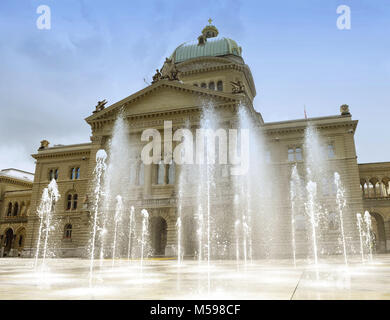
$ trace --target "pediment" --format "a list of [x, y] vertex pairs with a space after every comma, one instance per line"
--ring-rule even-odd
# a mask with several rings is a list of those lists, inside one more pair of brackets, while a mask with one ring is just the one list
[[114, 118], [119, 110], [124, 110], [126, 116], [159, 113], [171, 111], [179, 111], [182, 109], [201, 107], [206, 102], [211, 101], [216, 104], [232, 104], [239, 103], [240, 99], [239, 95], [230, 94], [217, 91], [213, 91], [206, 89], [171, 81], [162, 80], [108, 107], [103, 110], [96, 113], [85, 119], [89, 123], [100, 120]]

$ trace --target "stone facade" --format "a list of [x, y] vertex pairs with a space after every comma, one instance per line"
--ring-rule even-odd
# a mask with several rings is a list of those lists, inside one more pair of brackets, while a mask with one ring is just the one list
[[0, 253], [1, 256], [21, 256], [25, 245], [26, 239], [27, 220], [31, 210], [31, 192], [33, 175], [24, 171], [13, 169], [5, 169], [0, 172], [0, 244], [1, 242]]
[[[100, 102], [93, 113], [85, 120], [91, 128], [90, 142], [76, 145], [56, 145], [51, 147], [45, 139], [33, 157], [36, 161], [34, 181], [27, 182], [19, 178], [5, 178], [0, 175], [0, 233], [4, 250], [10, 254], [10, 242], [6, 240], [12, 228], [12, 239], [11, 247], [18, 250], [18, 254], [33, 256], [39, 224], [37, 212], [43, 190], [52, 178], [56, 178], [61, 196], [55, 210], [56, 230], [54, 237], [58, 256], [85, 256], [90, 237], [91, 219], [92, 180], [96, 154], [99, 149], [107, 149], [118, 112], [122, 112], [129, 125], [133, 147], [142, 148], [140, 137], [142, 130], [152, 127], [162, 131], [164, 121], [172, 121], [173, 130], [184, 127], [189, 120], [193, 129], [198, 127], [202, 110], [205, 104], [212, 102], [220, 114], [220, 123], [226, 127], [232, 127], [237, 121], [237, 108], [244, 104], [263, 131], [270, 154], [270, 160], [274, 169], [278, 174], [276, 178], [277, 191], [273, 196], [278, 199], [277, 216], [284, 224], [279, 239], [275, 240], [281, 254], [288, 250], [285, 239], [290, 236], [289, 222], [286, 217], [291, 209], [286, 195], [289, 191], [289, 178], [292, 165], [297, 164], [298, 170], [303, 172], [303, 160], [289, 161], [288, 154], [290, 149], [303, 148], [304, 132], [308, 122], [315, 126], [328, 144], [333, 146], [334, 156], [329, 160], [331, 168], [340, 173], [347, 191], [346, 229], [356, 229], [356, 213], [368, 210], [375, 219], [375, 231], [377, 235], [378, 252], [390, 251], [390, 192], [389, 187], [390, 163], [358, 165], [354, 137], [357, 124], [345, 106], [340, 115], [269, 123], [263, 121], [262, 115], [255, 111], [252, 104], [256, 91], [250, 70], [242, 58], [240, 51], [222, 56], [215, 55], [195, 57], [175, 64], [174, 54], [155, 75], [153, 84], [106, 108], [104, 102]], [[180, 166], [176, 166], [176, 173], [173, 180], [166, 176], [162, 184], [157, 182], [156, 165], [144, 165], [142, 176], [140, 159], [133, 159], [137, 168], [135, 182], [127, 194], [137, 210], [147, 208], [152, 217], [161, 217], [165, 222], [164, 252], [166, 256], [174, 254], [176, 241], [175, 225], [177, 217], [177, 189]], [[307, 248], [304, 233], [298, 232], [298, 251], [305, 255]], [[22, 207], [16, 215], [8, 214], [9, 203], [19, 203]], [[330, 231], [325, 240], [331, 247], [337, 236]], [[193, 208], [185, 207], [188, 216], [193, 215]], [[178, 69], [178, 81], [175, 72], [171, 78], [169, 72]], [[21, 245], [16, 244], [23, 232]]]

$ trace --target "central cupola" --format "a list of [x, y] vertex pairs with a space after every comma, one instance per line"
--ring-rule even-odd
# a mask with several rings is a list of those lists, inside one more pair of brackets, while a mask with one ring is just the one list
[[[254, 82], [249, 68], [245, 63], [242, 57], [242, 49], [236, 42], [230, 38], [219, 36], [219, 31], [213, 24], [210, 18], [209, 23], [202, 29], [201, 33], [196, 40], [185, 42], [178, 46], [169, 58], [167, 58], [161, 70], [157, 72], [153, 79], [155, 83], [159, 79], [178, 80], [185, 84], [191, 84], [203, 88], [236, 94], [237, 93], [246, 94], [252, 101], [256, 94]], [[171, 76], [174, 73], [175, 77]]]
[[198, 38], [198, 45], [204, 45], [208, 38], [213, 38], [217, 37], [219, 33], [217, 28], [213, 25], [210, 23], [212, 23], [212, 19], [211, 18], [208, 20], [209, 24], [202, 30], [202, 36], [201, 34]]

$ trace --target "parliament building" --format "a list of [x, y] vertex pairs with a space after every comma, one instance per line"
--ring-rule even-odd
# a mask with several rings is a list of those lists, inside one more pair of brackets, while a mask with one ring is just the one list
[[[376, 253], [390, 252], [390, 162], [376, 163], [358, 163], [354, 138], [358, 122], [352, 118], [348, 105], [334, 106], [334, 115], [323, 117], [275, 122], [266, 122], [252, 106], [257, 90], [249, 67], [244, 61], [241, 47], [234, 40], [220, 36], [217, 28], [209, 23], [196, 40], [179, 45], [156, 73], [150, 85], [111, 105], [101, 100], [85, 120], [91, 129], [90, 141], [82, 144], [66, 145], [52, 145], [46, 140], [42, 140], [33, 156], [36, 164], [35, 173], [29, 173], [13, 168], [0, 170], [0, 244], [1, 256], [14, 257], [32, 257], [37, 240], [39, 223], [37, 212], [43, 190], [52, 179], [56, 179], [61, 197], [55, 211], [57, 227], [54, 237], [61, 257], [83, 257], [90, 238], [92, 194], [91, 187], [96, 160], [96, 154], [99, 149], [106, 149], [118, 112], [122, 111], [133, 135], [139, 135], [144, 129], [153, 127], [162, 130], [165, 120], [172, 121], [173, 129], [185, 127], [185, 120], [190, 119], [192, 124], [199, 123], [203, 101], [212, 101], [216, 109], [224, 110], [224, 122], [232, 120], [239, 105], [244, 104], [257, 119], [261, 126], [270, 151], [270, 161], [284, 179], [286, 186], [293, 165], [304, 162], [304, 133], [308, 121], [318, 129], [327, 141], [329, 160], [341, 175], [348, 194], [348, 210], [350, 225], [355, 224], [355, 213], [368, 211], [372, 217]], [[156, 255], [171, 255], [176, 241], [177, 199], [178, 175], [167, 164], [163, 175], [157, 173], [155, 164], [143, 165], [139, 159], [134, 159], [135, 175], [132, 182], [131, 193], [136, 208], [147, 208], [152, 218], [158, 218], [159, 226], [151, 230], [153, 239], [152, 244]]]

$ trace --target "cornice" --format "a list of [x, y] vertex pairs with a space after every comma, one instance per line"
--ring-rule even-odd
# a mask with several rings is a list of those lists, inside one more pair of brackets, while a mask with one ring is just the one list
[[[274, 125], [280, 126], [275, 128], [269, 127], [273, 124], [267, 123], [263, 126], [264, 131], [269, 135], [273, 135], [275, 134], [296, 132], [300, 133], [304, 132], [308, 124], [312, 124], [316, 128], [321, 129], [325, 129], [346, 127], [351, 128], [355, 131], [357, 124], [357, 120], [350, 120], [341, 122], [337, 121], [324, 123], [320, 123], [313, 121], [307, 120], [309, 121], [303, 121], [297, 120], [296, 125], [283, 127], [283, 125], [289, 125], [294, 124], [294, 120], [289, 121], [284, 123], [278, 123]], [[336, 118], [339, 119], [341, 118]]]
[[[137, 124], [136, 122], [141, 120], [145, 121], [149, 120], [153, 120], [153, 124], [162, 123], [165, 119], [163, 117], [173, 116], [177, 116], [182, 115], [183, 117], [198, 114], [202, 111], [203, 107], [201, 106], [195, 106], [191, 107], [161, 111], [146, 112], [141, 114], [134, 114], [126, 115], [126, 119], [130, 121], [130, 128], [140, 128], [145, 127], [145, 122]], [[102, 129], [105, 125], [109, 124], [113, 124], [116, 118], [114, 117], [98, 120], [91, 122], [91, 126], [94, 133], [97, 130]], [[240, 102], [236, 100], [231, 102], [216, 104], [215, 107], [217, 109], [221, 109], [223, 108], [236, 110]], [[176, 123], [183, 123], [184, 119], [180, 117], [180, 121], [176, 121]], [[173, 120], [173, 125], [175, 122]]]
[[111, 117], [116, 113], [117, 109], [124, 107], [136, 102], [149, 95], [157, 91], [165, 88], [171, 89], [179, 91], [193, 93], [201, 97], [207, 97], [210, 99], [217, 99], [222, 100], [226, 102], [239, 102], [235, 95], [218, 91], [211, 91], [211, 90], [193, 86], [175, 81], [161, 80], [131, 95], [124, 99], [117, 102], [103, 110], [86, 118], [86, 122], [90, 124], [97, 121]]
[[8, 183], [13, 184], [25, 186], [32, 187], [33, 182], [32, 181], [30, 182], [28, 181], [15, 178], [6, 176], [0, 176], [0, 182]]
[[89, 155], [90, 153], [90, 149], [86, 150], [82, 150], [68, 151], [60, 151], [56, 150], [50, 151], [51, 150], [46, 150], [45, 153], [32, 154], [31, 156], [35, 159], [49, 158], [62, 157], [80, 155]]

